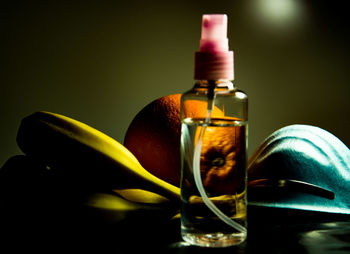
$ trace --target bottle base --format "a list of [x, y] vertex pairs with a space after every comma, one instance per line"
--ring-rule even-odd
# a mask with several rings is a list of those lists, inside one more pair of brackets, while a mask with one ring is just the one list
[[218, 232], [219, 233], [202, 234], [186, 233], [182, 233], [182, 239], [187, 242], [193, 245], [205, 247], [227, 247], [231, 246], [238, 245], [243, 242], [246, 238], [246, 233], [237, 233], [225, 234]]

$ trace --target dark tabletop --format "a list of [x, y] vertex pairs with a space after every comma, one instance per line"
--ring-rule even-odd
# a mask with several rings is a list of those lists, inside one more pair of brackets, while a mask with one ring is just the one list
[[72, 210], [68, 216], [67, 210], [58, 210], [50, 214], [46, 214], [29, 207], [23, 207], [6, 214], [2, 214], [1, 227], [1, 246], [5, 248], [9, 247], [14, 251], [27, 251], [31, 250], [49, 253], [53, 251], [80, 251], [78, 252], [89, 251], [96, 253], [238, 253], [350, 253], [350, 218], [345, 216], [273, 209], [254, 207], [249, 207], [248, 220], [248, 239], [242, 244], [237, 246], [222, 248], [209, 248], [190, 246], [182, 241], [180, 235], [180, 219], [175, 219], [158, 223], [154, 221], [146, 221], [136, 224], [130, 221], [126, 221], [114, 223], [107, 223], [85, 215], [78, 210]]

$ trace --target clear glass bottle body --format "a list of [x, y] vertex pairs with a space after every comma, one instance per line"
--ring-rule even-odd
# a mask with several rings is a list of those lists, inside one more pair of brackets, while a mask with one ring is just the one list
[[[223, 222], [212, 212], [205, 205], [195, 183], [193, 175], [193, 163], [194, 151], [200, 130], [206, 124], [200, 158], [200, 167], [202, 183], [209, 198], [218, 208], [233, 220], [246, 228], [247, 224], [246, 212], [247, 202], [246, 198], [247, 182], [247, 160], [248, 112], [248, 99], [245, 93], [235, 88], [231, 81], [224, 80], [220, 81], [198, 81], [191, 90], [183, 94], [181, 101], [181, 159], [182, 163], [181, 186], [181, 235], [184, 240], [194, 245], [214, 247], [221, 247], [239, 244], [245, 240], [247, 232], [240, 232]], [[211, 119], [207, 123], [208, 95], [213, 97]], [[214, 96], [209, 94], [214, 92]]]

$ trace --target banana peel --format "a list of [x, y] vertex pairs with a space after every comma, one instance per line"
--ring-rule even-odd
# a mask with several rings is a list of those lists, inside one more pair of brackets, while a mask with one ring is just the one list
[[157, 193], [176, 202], [180, 200], [180, 189], [156, 177], [143, 168], [136, 158], [127, 148], [115, 140], [101, 132], [83, 123], [68, 117], [55, 113], [40, 111], [26, 117], [21, 121], [17, 136], [17, 144], [24, 153], [33, 157], [41, 161], [49, 167], [56, 175], [71, 179], [72, 182], [85, 188], [90, 187], [94, 189], [120, 189], [131, 188], [142, 189]]

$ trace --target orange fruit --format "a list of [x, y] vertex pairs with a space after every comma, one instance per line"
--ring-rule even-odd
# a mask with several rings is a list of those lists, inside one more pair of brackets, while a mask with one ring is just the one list
[[180, 155], [180, 131], [181, 127], [180, 118], [180, 102], [181, 94], [173, 94], [157, 99], [145, 106], [133, 119], [129, 126], [124, 139], [124, 146], [130, 150], [139, 161], [144, 168], [154, 175], [174, 185], [179, 186], [181, 170]]
[[[172, 94], [155, 100], [144, 107], [135, 117], [130, 124], [126, 133], [124, 141], [124, 145], [132, 152], [146, 170], [158, 177], [174, 185], [179, 186], [181, 173], [180, 148], [181, 123], [180, 118], [180, 102], [181, 94]], [[208, 127], [204, 136], [201, 157], [201, 171], [204, 187], [211, 191], [218, 193], [234, 192], [238, 185], [232, 183], [234, 177], [237, 177], [236, 162], [240, 152], [236, 146], [243, 141], [237, 140], [236, 136], [241, 136], [239, 127], [216, 127], [214, 133], [214, 128]], [[185, 110], [186, 117], [195, 118], [205, 118], [207, 113], [207, 103], [199, 101], [186, 101]], [[224, 112], [215, 107], [212, 113], [212, 117], [224, 119]]]

